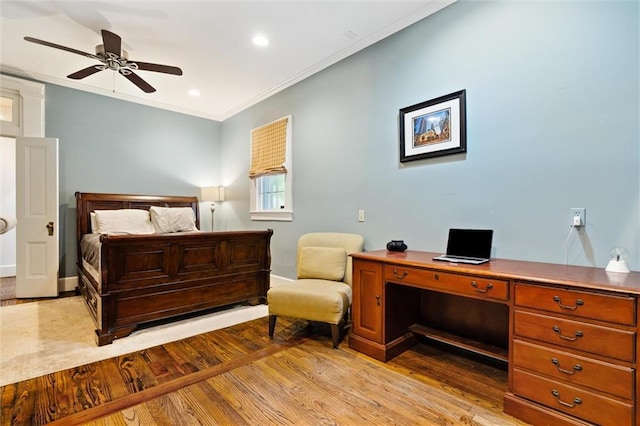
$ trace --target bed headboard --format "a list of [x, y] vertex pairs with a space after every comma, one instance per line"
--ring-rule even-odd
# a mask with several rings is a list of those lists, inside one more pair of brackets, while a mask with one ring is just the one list
[[194, 196], [162, 196], [121, 194], [89, 193], [76, 192], [77, 218], [77, 237], [79, 241], [84, 234], [91, 232], [91, 223], [90, 212], [97, 210], [136, 209], [141, 209], [148, 210], [151, 206], [168, 207], [190, 207], [194, 210], [196, 221], [196, 225], [199, 229], [199, 215], [198, 198]]

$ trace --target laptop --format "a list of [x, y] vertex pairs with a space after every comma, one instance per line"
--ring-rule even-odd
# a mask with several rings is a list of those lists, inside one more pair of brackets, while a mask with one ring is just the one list
[[476, 264], [487, 263], [490, 259], [492, 244], [493, 230], [465, 229], [455, 229], [451, 228], [449, 232], [446, 254], [432, 258], [436, 260], [459, 263]]

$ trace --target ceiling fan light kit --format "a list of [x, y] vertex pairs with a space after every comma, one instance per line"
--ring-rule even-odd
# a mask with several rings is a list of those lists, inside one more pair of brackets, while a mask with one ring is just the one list
[[182, 75], [182, 70], [178, 67], [145, 62], [133, 61], [129, 60], [128, 52], [122, 49], [122, 42], [121, 37], [116, 34], [106, 30], [102, 30], [102, 34], [103, 44], [97, 45], [95, 49], [96, 53], [92, 54], [84, 52], [64, 46], [31, 37], [24, 37], [25, 40], [31, 42], [77, 54], [99, 61], [101, 64], [91, 66], [73, 73], [66, 77], [77, 80], [82, 79], [101, 71], [109, 69], [122, 75], [146, 93], [152, 93], [157, 90], [140, 77], [133, 71], [148, 71], [176, 75]]

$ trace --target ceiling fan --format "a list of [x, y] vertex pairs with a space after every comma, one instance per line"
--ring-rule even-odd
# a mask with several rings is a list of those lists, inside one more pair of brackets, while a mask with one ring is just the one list
[[175, 75], [182, 75], [182, 70], [177, 67], [137, 61], [129, 60], [127, 51], [122, 49], [121, 37], [116, 34], [106, 30], [102, 30], [102, 34], [103, 44], [96, 45], [96, 54], [92, 54], [84, 52], [64, 46], [31, 37], [24, 37], [25, 40], [31, 42], [59, 49], [91, 58], [99, 61], [102, 63], [91, 66], [78, 71], [67, 76], [69, 78], [79, 80], [104, 70], [109, 69], [118, 72], [146, 93], [151, 93], [157, 90], [136, 74], [133, 72], [138, 70], [145, 71], [150, 71]]

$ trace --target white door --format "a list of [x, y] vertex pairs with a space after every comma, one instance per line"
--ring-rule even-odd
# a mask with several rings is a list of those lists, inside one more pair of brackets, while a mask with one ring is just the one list
[[16, 263], [16, 294], [18, 298], [51, 297], [58, 296], [59, 243], [58, 194], [58, 140], [53, 138], [17, 137], [16, 142], [16, 212], [17, 216], [16, 237], [17, 244]]

